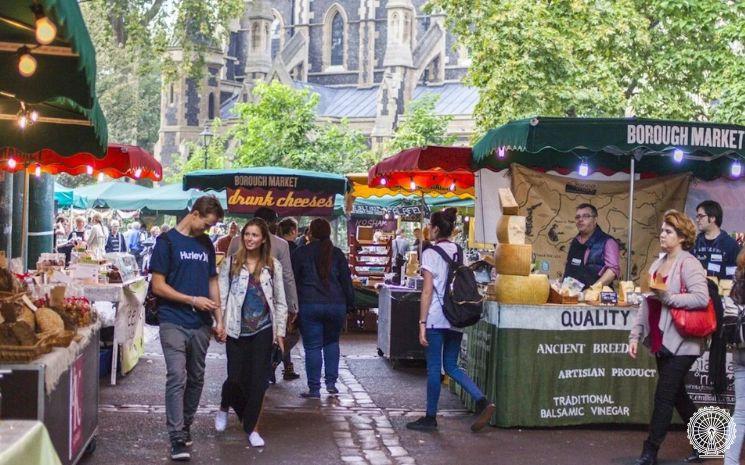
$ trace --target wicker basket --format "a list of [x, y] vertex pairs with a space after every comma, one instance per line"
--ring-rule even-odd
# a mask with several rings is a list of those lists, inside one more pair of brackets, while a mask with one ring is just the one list
[[47, 342], [46, 338], [41, 337], [34, 346], [22, 346], [0, 345], [0, 363], [28, 363], [45, 354], [51, 352], [51, 347]]
[[52, 333], [41, 333], [39, 337], [43, 338], [50, 347], [56, 347], [65, 348], [69, 346], [72, 341], [75, 337], [77, 331], [69, 330], [64, 330], [64, 331]]

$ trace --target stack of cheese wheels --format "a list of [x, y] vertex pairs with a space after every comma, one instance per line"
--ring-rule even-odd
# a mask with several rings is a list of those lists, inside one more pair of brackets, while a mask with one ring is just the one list
[[498, 243], [495, 254], [495, 269], [497, 277], [492, 289], [494, 298], [498, 302], [510, 304], [543, 304], [548, 301], [549, 293], [549, 284], [547, 275], [541, 274], [531, 274], [532, 262], [532, 244], [526, 244], [526, 220], [525, 216], [519, 216], [518, 205], [510, 190], [505, 188], [498, 191], [503, 213], [497, 224], [497, 235]]

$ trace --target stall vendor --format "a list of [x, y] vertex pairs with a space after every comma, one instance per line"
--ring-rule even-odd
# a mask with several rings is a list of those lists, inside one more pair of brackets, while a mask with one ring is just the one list
[[585, 289], [597, 284], [601, 286], [610, 286], [613, 281], [620, 276], [619, 257], [619, 246], [615, 239], [601, 230], [597, 223], [598, 211], [592, 204], [584, 203], [578, 206], [576, 210], [575, 221], [579, 233], [571, 242], [564, 273], [564, 277], [570, 276], [585, 284]]
[[736, 268], [735, 260], [740, 250], [740, 244], [725, 231], [721, 229], [723, 218], [723, 210], [718, 202], [711, 200], [705, 200], [698, 205], [696, 211], [696, 223], [700, 232], [696, 238], [692, 252], [701, 263], [708, 275], [723, 279], [733, 279]]

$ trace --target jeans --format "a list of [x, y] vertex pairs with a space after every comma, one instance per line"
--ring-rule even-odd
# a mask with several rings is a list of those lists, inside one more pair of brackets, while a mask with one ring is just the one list
[[305, 362], [309, 392], [317, 394], [320, 390], [321, 367], [324, 367], [326, 386], [334, 386], [338, 378], [338, 371], [340, 355], [339, 341], [340, 333], [346, 317], [346, 304], [305, 304], [301, 303], [299, 312], [300, 330], [306, 355]]
[[228, 338], [226, 344], [227, 366], [228, 376], [222, 387], [221, 409], [227, 411], [231, 406], [242, 421], [244, 431], [249, 434], [254, 431], [261, 412], [265, 393], [268, 386], [268, 378], [271, 371], [271, 355], [273, 339], [273, 332], [271, 326], [251, 336], [236, 338]]
[[443, 365], [447, 375], [457, 383], [476, 401], [485, 397], [483, 393], [463, 369], [458, 366], [457, 362], [463, 334], [449, 329], [426, 329], [426, 336], [428, 344], [426, 350], [427, 380], [427, 394], [426, 415], [431, 416], [436, 416], [441, 387], [441, 373]]
[[655, 392], [653, 413], [650, 423], [650, 432], [645, 444], [645, 450], [657, 451], [664, 440], [671, 422], [674, 407], [677, 411], [686, 425], [697, 409], [685, 389], [685, 377], [698, 356], [685, 356], [663, 355], [656, 358], [658, 374], [658, 380]]
[[724, 465], [739, 465], [742, 446], [745, 435], [745, 366], [738, 363], [734, 364], [735, 390], [735, 394], [736, 400], [734, 412], [732, 418], [736, 426], [736, 435], [733, 443], [725, 453], [724, 458]]
[[197, 329], [188, 329], [178, 325], [166, 322], [161, 322], [159, 329], [160, 338], [167, 370], [165, 399], [167, 428], [171, 440], [183, 439], [183, 430], [191, 425], [199, 403], [204, 382], [205, 360], [210, 338], [210, 327], [205, 325]]

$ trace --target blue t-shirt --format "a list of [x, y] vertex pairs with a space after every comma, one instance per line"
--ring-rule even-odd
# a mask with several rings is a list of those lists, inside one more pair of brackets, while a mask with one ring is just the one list
[[706, 271], [708, 276], [715, 276], [721, 279], [733, 279], [736, 268], [736, 259], [740, 251], [740, 247], [736, 240], [722, 230], [718, 236], [712, 240], [707, 240], [704, 233], [699, 233], [696, 238], [694, 247], [692, 252], [699, 260]]
[[[170, 247], [168, 242], [160, 236], [157, 240], [152, 254], [149, 271], [165, 275], [166, 283], [177, 291], [191, 296], [204, 297], [209, 297], [209, 279], [217, 276], [214, 248], [206, 235], [199, 239], [181, 234], [177, 229], [173, 228], [165, 234], [171, 242]], [[176, 324], [189, 329], [196, 329], [204, 325], [212, 325], [212, 313], [194, 309], [190, 304], [184, 304], [160, 298], [159, 302], [158, 313], [160, 321]]]
[[251, 274], [248, 283], [242, 307], [241, 330], [240, 335], [242, 337], [254, 335], [260, 331], [271, 326], [271, 320], [270, 313], [267, 302], [259, 281], [254, 278], [253, 274]]

